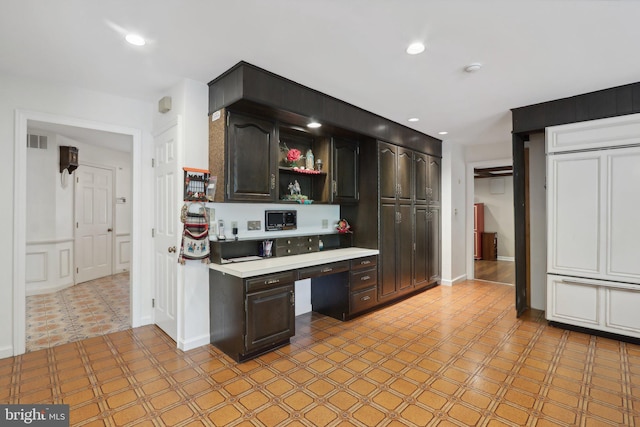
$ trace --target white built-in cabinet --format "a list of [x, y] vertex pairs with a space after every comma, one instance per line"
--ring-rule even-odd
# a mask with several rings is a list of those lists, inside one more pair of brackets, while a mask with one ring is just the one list
[[547, 320], [625, 335], [640, 337], [640, 263], [640, 145], [640, 114], [547, 128], [547, 210], [548, 214], [547, 283]]

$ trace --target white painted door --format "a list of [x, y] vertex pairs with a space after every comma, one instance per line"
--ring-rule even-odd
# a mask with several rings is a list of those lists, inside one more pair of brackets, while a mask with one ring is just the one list
[[113, 228], [112, 214], [113, 210], [113, 175], [112, 170], [82, 165], [75, 172], [75, 218], [76, 222], [75, 237], [75, 244], [76, 284], [92, 280], [112, 274], [112, 250]]
[[154, 249], [155, 279], [156, 287], [155, 292], [154, 315], [155, 323], [177, 342], [177, 314], [178, 256], [180, 247], [181, 231], [181, 223], [179, 217], [181, 197], [180, 185], [182, 178], [179, 172], [180, 134], [179, 118], [175, 123], [155, 136], [155, 230]]

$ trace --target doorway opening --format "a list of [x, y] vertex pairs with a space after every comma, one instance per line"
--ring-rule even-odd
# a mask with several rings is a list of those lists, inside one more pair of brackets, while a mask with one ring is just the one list
[[[141, 323], [136, 308], [139, 303], [140, 290], [135, 284], [140, 261], [137, 252], [139, 233], [135, 226], [137, 202], [135, 197], [140, 191], [140, 173], [135, 166], [140, 164], [141, 144], [141, 131], [134, 129], [37, 112], [16, 111], [14, 228], [15, 232], [14, 256], [14, 356], [26, 352], [27, 330], [27, 296], [48, 294], [75, 286], [78, 282], [77, 277], [79, 256], [85, 249], [76, 249], [75, 235], [76, 219], [74, 202], [83, 199], [74, 193], [75, 181], [59, 163], [59, 146], [79, 146], [80, 167], [102, 167], [123, 184], [127, 191], [121, 198], [115, 197], [104, 210], [119, 213], [115, 216], [125, 222], [124, 228], [114, 224], [111, 231], [113, 245], [106, 250], [113, 266], [101, 280], [109, 281], [109, 285], [102, 284], [106, 289], [114, 285], [122, 288], [126, 299], [120, 298], [117, 313], [121, 320], [126, 317], [127, 328]], [[48, 149], [35, 155], [28, 151], [33, 148], [32, 139], [41, 148], [42, 135], [47, 136], [45, 145]], [[96, 322], [106, 322], [115, 316], [98, 316]], [[109, 332], [100, 327], [97, 335]], [[39, 321], [47, 322], [47, 315]], [[117, 162], [117, 156], [126, 160]], [[37, 138], [31, 138], [29, 134], [36, 134]], [[36, 174], [40, 179], [31, 180]], [[49, 329], [45, 323], [41, 329]]]
[[496, 159], [498, 160], [471, 163], [467, 165], [467, 230], [467, 271], [470, 279], [482, 280], [515, 285], [513, 189], [512, 164], [512, 159]]

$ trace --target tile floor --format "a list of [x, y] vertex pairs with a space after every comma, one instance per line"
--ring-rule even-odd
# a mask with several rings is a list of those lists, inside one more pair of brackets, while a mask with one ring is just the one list
[[0, 403], [67, 403], [71, 406], [71, 425], [114, 426], [144, 425], [211, 426], [427, 426], [640, 426], [640, 346], [549, 327], [539, 312], [515, 319], [513, 286], [469, 280], [453, 287], [438, 286], [403, 302], [347, 322], [312, 314], [298, 317], [296, 334], [290, 345], [239, 365], [208, 344], [184, 353], [155, 326], [144, 326], [0, 360]]
[[76, 285], [54, 293], [26, 297], [26, 350], [29, 352], [83, 339], [118, 331], [130, 328], [130, 295], [129, 273], [125, 272]]

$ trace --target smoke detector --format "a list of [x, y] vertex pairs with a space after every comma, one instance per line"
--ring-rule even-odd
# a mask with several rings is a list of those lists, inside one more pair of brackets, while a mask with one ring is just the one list
[[482, 64], [478, 63], [472, 63], [464, 67], [464, 71], [468, 72], [469, 73], [475, 72], [481, 69], [482, 68]]

